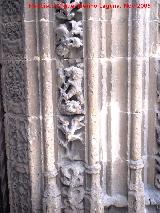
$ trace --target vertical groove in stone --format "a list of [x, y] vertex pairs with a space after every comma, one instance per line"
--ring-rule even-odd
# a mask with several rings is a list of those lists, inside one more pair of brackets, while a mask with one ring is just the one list
[[[143, 121], [142, 128], [146, 131], [143, 131], [142, 138], [143, 143], [142, 146], [142, 153], [144, 161], [144, 165], [146, 165], [148, 164], [148, 160], [150, 157], [148, 153], [150, 148], [150, 143], [148, 139], [149, 137], [149, 132], [152, 132], [152, 124], [150, 125], [149, 117], [151, 112], [150, 104], [150, 100], [149, 96], [150, 90], [151, 90], [150, 85], [152, 85], [150, 79], [154, 78], [153, 77], [153, 73], [152, 72], [152, 77], [148, 75], [150, 75], [149, 56], [150, 58], [150, 45], [151, 41], [150, 36], [150, 14], [152, 9], [146, 9], [145, 12], [144, 21], [145, 25], [144, 34], [144, 55], [145, 59], [144, 72], [142, 73], [143, 81], [143, 103], [142, 101], [143, 107]], [[142, 175], [144, 179], [144, 186], [146, 189], [147, 184], [148, 170], [148, 166], [144, 166], [144, 169]], [[153, 3], [149, 1], [148, 1], [147, 3]]]
[[[128, 10], [121, 8], [119, 9], [112, 10], [111, 29], [112, 40], [111, 49], [111, 55], [110, 59], [112, 68], [111, 69], [111, 89], [110, 112], [110, 126], [111, 130], [110, 141], [110, 160], [111, 170], [110, 174], [111, 178], [110, 191], [112, 197], [116, 194], [120, 194], [127, 197], [127, 163], [127, 128], [128, 116], [127, 111], [128, 89], [128, 60], [127, 62], [128, 52]], [[115, 178], [121, 171], [124, 175], [123, 177], [119, 177], [119, 181]], [[116, 1], [117, 5], [118, 3], [122, 4], [127, 1]]]
[[38, 38], [37, 33], [38, 35], [37, 26], [36, 9], [29, 9], [26, 4], [24, 7], [24, 19], [25, 41], [25, 46], [26, 68], [27, 72], [26, 73], [27, 98], [27, 102], [28, 126], [28, 138], [30, 142], [29, 145], [29, 167], [30, 171], [31, 191], [32, 211], [37, 213], [42, 211], [42, 157], [41, 142], [42, 142], [41, 138], [40, 111], [40, 99], [39, 84], [40, 80], [39, 77], [39, 69], [38, 50], [37, 45], [38, 47]]
[[[101, 100], [100, 101], [100, 117], [99, 115], [100, 123], [100, 161], [102, 161], [102, 167], [103, 165], [102, 174], [102, 187], [105, 193], [109, 193], [110, 187], [110, 183], [109, 179], [110, 169], [109, 161], [110, 149], [108, 145], [109, 145], [109, 130], [108, 126], [109, 118], [110, 105], [109, 107], [110, 101], [110, 89], [111, 67], [110, 57], [111, 53], [111, 42], [112, 44], [111, 37], [111, 9], [101, 9], [101, 15], [100, 13], [101, 23], [100, 22], [101, 30], [101, 36], [100, 34], [101, 39], [100, 46], [101, 46], [100, 51], [100, 66], [99, 73], [100, 79], [99, 84], [100, 92], [99, 92], [102, 96]], [[105, 0], [101, 0], [101, 4], [110, 3], [110, 0], [106, 2]]]
[[[130, 161], [129, 165], [130, 169], [129, 192], [128, 196], [129, 204], [128, 208], [129, 213], [135, 212], [139, 213], [140, 212], [145, 213], [144, 192], [144, 185], [142, 179], [142, 170], [144, 166], [141, 154], [142, 150], [142, 88], [143, 90], [142, 83], [142, 74], [144, 67], [144, 63], [143, 59], [144, 55], [144, 45], [143, 41], [144, 37], [144, 11], [136, 9], [132, 11], [132, 29], [131, 52], [131, 86], [132, 84], [131, 93], [131, 133], [130, 156]], [[144, 3], [140, 0], [138, 0], [133, 3]]]
[[[88, 141], [88, 166], [90, 169], [89, 175], [90, 174], [90, 212], [94, 213], [100, 213], [104, 211], [104, 208], [102, 204], [101, 197], [100, 173], [101, 169], [100, 161], [99, 136], [99, 118], [100, 114], [99, 109], [100, 111], [99, 98], [99, 69], [100, 63], [99, 65], [100, 47], [100, 23], [99, 19], [100, 17], [100, 13], [99, 9], [90, 9], [85, 10], [85, 21], [84, 25], [85, 33], [84, 37], [85, 43], [85, 51], [84, 56], [87, 75], [87, 88], [86, 86], [87, 94], [87, 119], [88, 127], [87, 125]], [[101, 3], [98, 1], [85, 1], [85, 3]]]
[[53, 106], [54, 101], [53, 97], [54, 97], [53, 85], [54, 73], [55, 71], [53, 67], [52, 55], [54, 38], [52, 35], [52, 29], [51, 24], [48, 18], [49, 16], [49, 9], [39, 9], [39, 23], [40, 45], [40, 65], [42, 76], [42, 105], [43, 127], [43, 132], [44, 154], [44, 189], [43, 208], [43, 212], [50, 213], [56, 213], [60, 212], [60, 193], [57, 186], [56, 182], [57, 170], [55, 166], [55, 153], [54, 146], [55, 148], [54, 140], [55, 142], [54, 135], [54, 104]]
[[159, 58], [160, 52], [160, 23], [159, 25], [160, 16], [159, 11], [160, 13], [160, 4], [158, 1], [157, 5], [154, 20], [154, 25], [155, 35], [154, 39], [156, 40], [156, 47], [155, 45], [153, 50], [152, 48], [154, 68], [156, 76], [156, 87], [157, 85], [156, 92], [156, 97], [157, 101], [156, 108], [156, 145], [155, 166], [155, 171], [154, 184], [156, 188], [160, 190], [160, 56]]

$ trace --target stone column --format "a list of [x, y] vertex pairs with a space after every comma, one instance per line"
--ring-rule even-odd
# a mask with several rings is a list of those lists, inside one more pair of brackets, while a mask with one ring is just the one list
[[[142, 170], [144, 166], [142, 158], [142, 110], [143, 112], [142, 103], [142, 96], [143, 88], [142, 79], [145, 60], [144, 62], [144, 26], [145, 28], [144, 21], [144, 11], [142, 10], [135, 9], [130, 12], [132, 13], [131, 18], [131, 29], [130, 40], [131, 44], [130, 48], [131, 60], [131, 126], [130, 149], [130, 160], [129, 164], [130, 172], [129, 187], [128, 202], [128, 209], [129, 213], [135, 212], [139, 213], [140, 212], [145, 213], [144, 185], [142, 179]], [[138, 0], [133, 3], [144, 3], [140, 0]]]
[[[99, 87], [99, 80], [100, 58], [100, 39], [101, 35], [100, 32], [101, 21], [99, 20], [100, 16], [100, 8], [93, 9], [95, 8], [85, 9], [84, 18], [84, 53], [85, 63], [86, 79], [87, 77], [86, 84], [86, 97], [87, 103], [86, 101], [87, 123], [87, 130], [86, 128], [87, 133], [88, 153], [87, 152], [88, 160], [88, 168], [86, 171], [86, 173], [90, 174], [89, 180], [90, 190], [90, 212], [95, 213], [100, 213], [104, 211], [104, 208], [102, 202], [102, 193], [100, 181], [100, 173], [101, 169], [100, 160], [100, 139], [99, 135], [100, 131], [99, 126], [100, 107], [99, 102], [100, 104]], [[88, 0], [84, 2], [87, 4], [91, 3], [99, 4], [101, 1], [92, 1]]]
[[[54, 42], [53, 27], [53, 23], [50, 19], [54, 18], [50, 16], [50, 9], [38, 9], [39, 31], [39, 41], [40, 59], [40, 63], [42, 90], [41, 89], [42, 95], [42, 115], [43, 149], [44, 171], [44, 183], [43, 206], [43, 213], [57, 213], [61, 211], [60, 200], [60, 193], [56, 181], [56, 177], [58, 173], [55, 164], [55, 155], [56, 157], [55, 150], [55, 131], [54, 129], [56, 100], [55, 99], [55, 92], [53, 89], [56, 84], [56, 72], [53, 53], [54, 47]], [[44, 1], [44, 3], [48, 3], [51, 1]]]
[[[30, 8], [21, 0], [1, 0], [1, 38], [2, 88], [5, 118], [5, 135], [8, 163], [8, 172], [11, 212], [24, 213], [54, 213], [67, 212], [114, 213], [118, 212], [145, 213], [145, 197], [150, 210], [150, 203], [158, 206], [160, 202], [158, 189], [144, 194], [143, 171], [143, 145], [151, 142], [147, 137], [148, 129], [142, 130], [142, 125], [147, 126], [147, 116], [143, 111], [144, 100], [147, 96], [148, 88], [144, 83], [148, 85], [149, 70], [144, 70], [148, 77], [143, 78], [143, 69], [149, 69], [146, 52], [146, 16], [145, 9], [133, 9], [115, 8], [110, 10], [97, 8], [83, 9], [77, 8], [60, 8], [56, 9], [46, 8]], [[157, 71], [157, 96], [156, 139], [159, 152], [159, 49], [157, 38], [153, 38], [155, 52], [153, 52], [154, 67], [150, 72]], [[160, 185], [159, 153], [156, 154], [156, 162], [155, 186], [159, 189]], [[148, 179], [146, 169], [144, 175], [145, 185], [152, 179], [149, 184], [153, 182], [154, 173]], [[85, 3], [97, 4], [106, 2], [105, 0], [86, 0]], [[58, 3], [51, 0], [35, 1], [31, 3]], [[122, 6], [127, 0], [115, 0]], [[72, 1], [76, 6], [81, 3], [81, 0]], [[151, 152], [152, 164], [154, 168], [153, 149]], [[143, 0], [136, 0], [132, 3], [143, 3]], [[156, 25], [155, 30], [158, 38], [158, 29]], [[153, 97], [151, 106], [155, 105]], [[151, 85], [156, 84], [153, 79]], [[151, 119], [153, 125], [155, 117]], [[151, 209], [156, 211], [154, 205]]]

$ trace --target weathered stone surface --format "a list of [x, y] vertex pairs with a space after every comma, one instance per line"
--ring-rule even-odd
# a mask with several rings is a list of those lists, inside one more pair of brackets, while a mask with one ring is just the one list
[[[2, 0], [0, 4], [0, 62], [2, 66], [2, 89], [5, 123], [5, 136], [8, 170], [8, 181], [11, 212], [24, 213], [73, 213], [119, 213], [143, 213], [148, 212], [152, 213], [159, 212], [158, 207], [160, 203], [159, 193], [160, 185], [160, 125], [159, 98], [160, 94], [159, 53], [159, 2], [154, 0], [152, 9], [104, 9], [96, 8], [86, 9], [74, 8], [62, 9], [38, 8], [34, 9], [29, 7], [25, 1], [19, 0]], [[71, 3], [76, 5], [84, 3], [80, 0], [64, 0], [55, 1], [45, 0], [40, 3]], [[104, 3], [104, 1], [93, 1], [86, 1], [92, 4]], [[5, 171], [0, 160], [0, 172]], [[128, 0], [117, 0], [117, 3], [122, 4]], [[136, 0], [135, 3], [141, 4], [143, 0]], [[0, 176], [0, 180], [4, 179], [5, 173]], [[0, 148], [4, 149], [3, 145], [0, 140]], [[31, 4], [38, 3], [32, 0]], [[2, 127], [0, 131], [3, 135]]]

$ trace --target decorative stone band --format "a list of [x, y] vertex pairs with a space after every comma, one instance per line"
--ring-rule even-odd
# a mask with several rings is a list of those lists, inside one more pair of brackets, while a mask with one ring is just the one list
[[49, 178], [47, 179], [54, 178], [58, 175], [58, 170], [57, 172], [56, 167], [54, 171], [49, 171], [44, 173], [44, 177], [45, 177]]
[[128, 205], [128, 201], [126, 197], [119, 194], [115, 194], [117, 195], [110, 197], [112, 196], [104, 195], [103, 198], [103, 203], [105, 207], [109, 208], [110, 206], [114, 206], [120, 208], [127, 207]]
[[89, 166], [90, 165], [85, 165], [86, 169], [85, 172], [88, 174], [99, 174], [101, 170], [101, 165], [99, 163]]
[[137, 170], [145, 168], [144, 167], [144, 163], [142, 159], [141, 160], [137, 160], [137, 161], [130, 160], [130, 161], [129, 165], [130, 169]]
[[[71, 9], [65, 9], [61, 8], [56, 10], [55, 9], [56, 19], [56, 43], [55, 47], [56, 57], [56, 65], [58, 81], [57, 88], [57, 106], [58, 110], [57, 127], [57, 135], [59, 146], [59, 155], [58, 164], [60, 181], [61, 195], [61, 209], [65, 212], [75, 212], [84, 213], [84, 198], [85, 194], [84, 183], [85, 164], [84, 157], [79, 149], [80, 146], [84, 150], [85, 121], [84, 100], [84, 77], [83, 54], [83, 34], [82, 11], [77, 8]], [[81, 1], [74, 1], [77, 5]], [[60, 0], [56, 3], [61, 3], [63, 2]], [[69, 3], [68, 1], [64, 1], [63, 3]]]

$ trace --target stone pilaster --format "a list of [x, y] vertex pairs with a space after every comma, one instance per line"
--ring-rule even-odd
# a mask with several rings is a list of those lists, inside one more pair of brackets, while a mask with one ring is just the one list
[[5, 135], [8, 163], [8, 176], [10, 200], [10, 208], [11, 212], [40, 212], [42, 208], [41, 201], [41, 189], [42, 184], [41, 177], [41, 144], [40, 121], [39, 95], [38, 82], [38, 62], [36, 61], [37, 51], [36, 22], [35, 15], [35, 11], [33, 11], [29, 14], [24, 1], [16, 0], [18, 1], [1, 1], [1, 5], [2, 11], [1, 15], [2, 29], [3, 33], [2, 34], [2, 82], [3, 100], [5, 116]]

